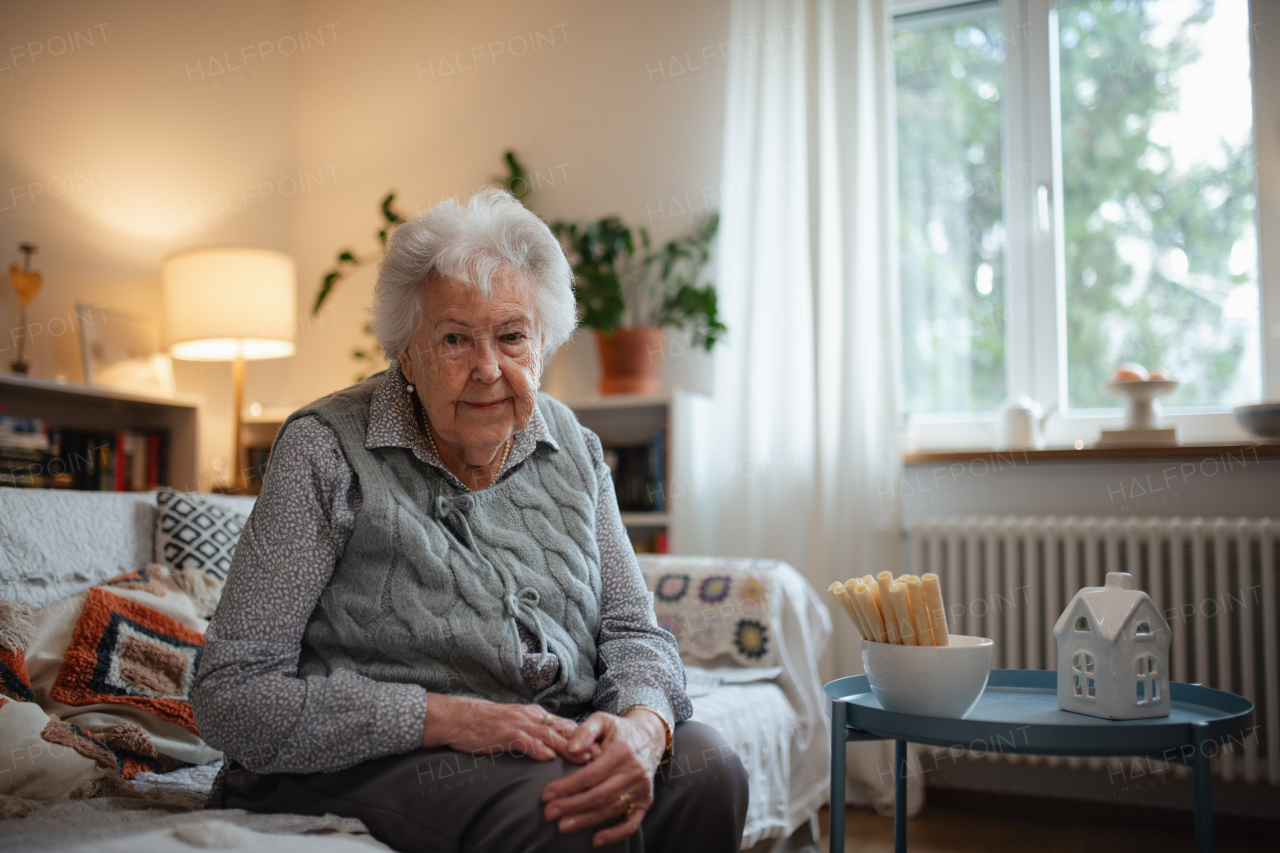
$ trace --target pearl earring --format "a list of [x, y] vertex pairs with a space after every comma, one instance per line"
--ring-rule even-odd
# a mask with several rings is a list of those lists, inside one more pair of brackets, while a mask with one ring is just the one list
[[415, 392], [415, 387], [411, 384], [406, 384], [406, 393], [411, 394]]

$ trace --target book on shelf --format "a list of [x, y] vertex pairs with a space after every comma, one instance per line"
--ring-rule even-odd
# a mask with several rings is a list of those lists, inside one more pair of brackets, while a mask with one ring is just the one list
[[630, 537], [634, 552], [638, 554], [668, 554], [668, 535], [664, 530], [642, 535], [631, 533]]
[[666, 429], [660, 426], [655, 432], [654, 439], [647, 444], [604, 447], [604, 458], [610, 469], [620, 510], [624, 512], [665, 512], [667, 508], [665, 491], [666, 469]]
[[44, 451], [48, 449], [48, 427], [42, 419], [16, 418], [0, 414], [0, 449]]
[[0, 440], [0, 486], [24, 488], [48, 488], [99, 491], [149, 491], [169, 482], [169, 434], [167, 429], [113, 430], [48, 428], [46, 424], [44, 449], [17, 447]]

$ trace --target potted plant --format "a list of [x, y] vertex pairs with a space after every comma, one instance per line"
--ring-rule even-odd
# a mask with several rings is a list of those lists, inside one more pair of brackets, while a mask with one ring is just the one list
[[710, 351], [728, 330], [719, 318], [715, 285], [700, 281], [719, 224], [718, 214], [711, 214], [689, 233], [654, 247], [647, 229], [641, 227], [634, 232], [616, 216], [583, 223], [557, 222], [550, 226], [565, 247], [575, 276], [575, 293], [583, 326], [595, 330], [603, 371], [600, 393], [659, 393], [661, 386], [660, 370], [667, 328], [689, 329], [694, 344]]

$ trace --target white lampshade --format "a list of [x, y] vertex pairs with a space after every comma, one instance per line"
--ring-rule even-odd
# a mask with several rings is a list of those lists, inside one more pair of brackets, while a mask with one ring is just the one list
[[247, 360], [293, 356], [297, 322], [295, 262], [291, 257], [276, 251], [244, 248], [205, 248], [178, 252], [164, 259], [162, 270], [168, 338], [174, 358], [212, 361], [233, 360], [238, 354]]

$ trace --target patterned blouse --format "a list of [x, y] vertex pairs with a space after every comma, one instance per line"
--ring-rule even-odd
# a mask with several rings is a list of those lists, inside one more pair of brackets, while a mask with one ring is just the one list
[[[202, 737], [244, 766], [261, 773], [329, 772], [377, 757], [407, 752], [421, 745], [428, 696], [421, 685], [375, 681], [340, 668], [328, 676], [296, 677], [304, 628], [351, 534], [362, 493], [333, 432], [314, 416], [293, 420], [278, 438], [261, 494], [239, 540], [220, 604], [205, 634], [206, 646], [190, 697]], [[693, 709], [685, 693], [685, 676], [673, 636], [656, 625], [652, 604], [618, 511], [610, 474], [597, 435], [583, 427], [599, 480], [596, 529], [601, 558], [602, 590], [595, 709], [616, 713], [638, 703], [653, 707], [672, 725], [689, 717]], [[382, 382], [398, 393], [375, 393], [371, 406], [367, 445], [404, 447], [435, 468], [460, 492], [467, 489], [439, 460], [416, 423], [403, 375], [394, 362]], [[541, 442], [557, 447], [537, 407], [529, 424], [517, 434], [499, 480], [521, 465]], [[560, 661], [551, 653], [540, 670], [531, 637], [525, 636], [524, 678], [534, 691], [555, 678]], [[651, 602], [646, 610], [634, 609], [637, 595]]]

